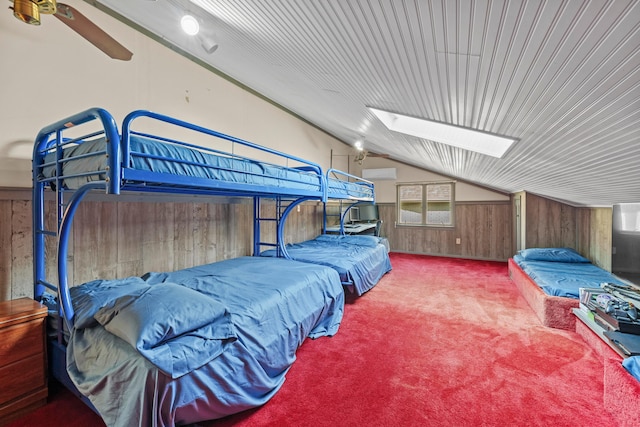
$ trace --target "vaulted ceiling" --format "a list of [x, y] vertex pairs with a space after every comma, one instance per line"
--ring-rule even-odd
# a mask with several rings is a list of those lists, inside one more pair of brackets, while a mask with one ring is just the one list
[[[255, 0], [101, 0], [97, 6], [111, 10], [163, 42], [171, 44], [349, 144], [363, 139], [366, 149], [412, 165], [507, 192], [526, 191], [578, 205], [597, 206], [640, 201], [640, 1], [634, 0], [288, 0], [273, 1]], [[501, 159], [390, 131], [370, 111], [367, 106], [513, 137], [518, 140]], [[187, 10], [200, 20], [201, 34], [194, 38], [183, 35], [177, 22]], [[214, 39], [220, 47], [210, 54], [202, 47], [211, 47]]]

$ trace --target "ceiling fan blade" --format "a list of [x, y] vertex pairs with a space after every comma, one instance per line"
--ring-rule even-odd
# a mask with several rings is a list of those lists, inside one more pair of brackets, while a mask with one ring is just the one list
[[53, 15], [60, 20], [110, 57], [114, 59], [127, 61], [131, 59], [133, 53], [123, 46], [95, 24], [71, 6], [61, 3], [57, 3], [57, 12]]

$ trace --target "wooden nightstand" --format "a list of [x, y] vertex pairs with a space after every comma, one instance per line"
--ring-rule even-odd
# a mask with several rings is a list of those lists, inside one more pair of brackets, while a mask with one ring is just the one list
[[0, 425], [9, 421], [46, 403], [48, 391], [47, 384], [47, 371], [45, 321], [47, 314], [47, 307], [29, 298], [21, 298], [15, 300], [0, 302]]

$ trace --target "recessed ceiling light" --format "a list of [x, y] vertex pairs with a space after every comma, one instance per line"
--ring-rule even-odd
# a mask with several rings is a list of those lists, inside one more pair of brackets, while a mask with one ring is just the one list
[[430, 120], [417, 118], [368, 107], [385, 125], [390, 130], [445, 144], [491, 156], [501, 158], [509, 148], [517, 139], [493, 134], [473, 129]]
[[184, 32], [189, 35], [193, 36], [199, 33], [199, 24], [196, 18], [190, 15], [184, 15], [181, 20], [181, 26]]

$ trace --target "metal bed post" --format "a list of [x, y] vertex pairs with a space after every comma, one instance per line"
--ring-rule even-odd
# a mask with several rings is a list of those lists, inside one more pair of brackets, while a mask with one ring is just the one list
[[79, 204], [87, 193], [94, 189], [105, 188], [105, 182], [101, 181], [97, 181], [85, 185], [75, 192], [71, 198], [66, 208], [59, 230], [58, 253], [58, 279], [59, 283], [58, 290], [58, 296], [68, 328], [71, 330], [73, 326], [73, 322], [74, 312], [69, 291], [67, 272], [67, 263], [69, 236], [72, 227], [73, 219]]
[[253, 230], [253, 240], [254, 242], [253, 255], [257, 257], [260, 253], [260, 237], [261, 233], [260, 224], [260, 198], [261, 197], [257, 196], [253, 198], [253, 221], [254, 225]]
[[[281, 197], [276, 197], [275, 213], [276, 237], [276, 252], [279, 257], [285, 256], [284, 244], [283, 242], [285, 241], [283, 232], [280, 232], [281, 227], [280, 226], [283, 222], [283, 201]], [[282, 228], [284, 229], [284, 225]]]
[[[33, 212], [32, 216], [33, 226], [33, 264], [34, 286], [34, 299], [40, 301], [46, 287], [43, 283], [45, 278], [45, 267], [44, 256], [37, 256], [44, 253], [45, 249], [44, 226], [44, 184], [35, 180], [36, 168], [34, 164], [33, 170], [34, 178], [33, 183], [32, 208]], [[38, 160], [34, 157], [34, 163]]]

